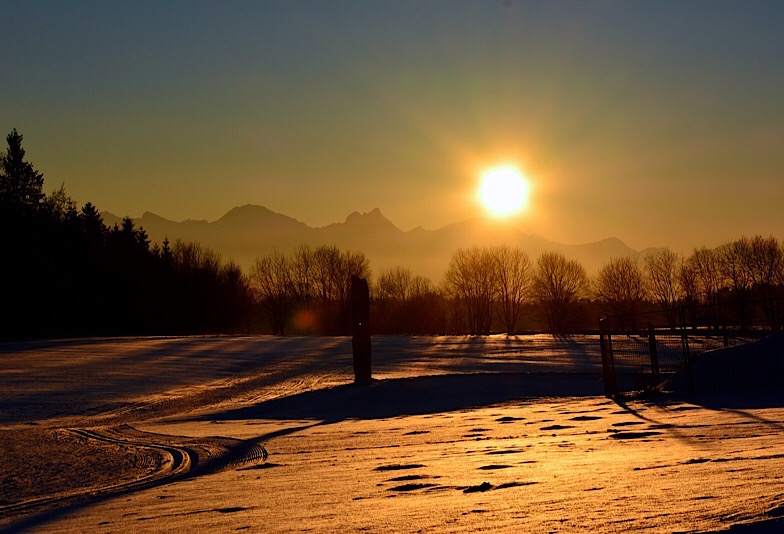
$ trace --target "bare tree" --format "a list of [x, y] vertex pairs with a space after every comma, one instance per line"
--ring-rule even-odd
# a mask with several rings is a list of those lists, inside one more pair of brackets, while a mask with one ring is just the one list
[[75, 221], [78, 217], [78, 212], [76, 203], [66, 192], [64, 183], [59, 188], [55, 190], [48, 196], [44, 197], [42, 205], [51, 218], [59, 222], [63, 223], [67, 221]]
[[760, 236], [756, 236], [750, 240], [748, 253], [749, 257], [748, 267], [754, 284], [761, 288], [773, 288], [784, 267], [784, 256], [776, 238], [772, 236], [765, 238]]
[[496, 283], [495, 279], [496, 269], [492, 256], [487, 249], [474, 248], [458, 249], [451, 258], [445, 277], [445, 283], [448, 293], [465, 306], [468, 320], [469, 330], [473, 335], [485, 334], [490, 332], [492, 324], [492, 314]]
[[369, 262], [362, 252], [341, 252], [336, 246], [320, 246], [313, 252], [312, 259], [313, 286], [318, 305], [319, 320], [323, 331], [334, 333], [345, 333], [349, 331], [351, 322], [350, 311], [351, 277], [355, 276], [365, 279], [370, 279], [370, 269]]
[[721, 276], [727, 286], [730, 298], [729, 307], [734, 310], [742, 327], [747, 327], [749, 311], [749, 297], [753, 281], [748, 263], [750, 257], [751, 244], [749, 238], [743, 237], [737, 240], [719, 246], [715, 251]]
[[425, 298], [431, 295], [436, 291], [432, 281], [428, 277], [419, 275], [414, 275], [410, 285], [410, 299], [415, 300]]
[[221, 276], [223, 295], [223, 304], [225, 308], [225, 313], [226, 327], [232, 334], [236, 333], [241, 318], [246, 317], [250, 306], [250, 291], [248, 278], [244, 275], [240, 266], [233, 261], [230, 261], [221, 268]]
[[627, 256], [612, 259], [600, 268], [594, 283], [594, 291], [597, 297], [606, 302], [610, 307], [614, 314], [618, 316], [622, 324], [636, 327], [636, 315], [640, 305], [647, 296], [647, 289], [645, 284], [644, 275], [638, 259]]
[[529, 299], [533, 280], [532, 275], [532, 264], [527, 254], [518, 248], [510, 248], [506, 246], [492, 248], [491, 253], [496, 269], [495, 278], [497, 286], [496, 290], [500, 307], [499, 313], [503, 326], [509, 334], [514, 334], [523, 304]]
[[185, 242], [177, 239], [172, 247], [172, 258], [176, 266], [181, 270], [188, 273], [192, 273], [200, 271], [217, 277], [220, 270], [221, 262], [221, 258], [220, 254], [208, 248], [193, 242]]
[[675, 311], [677, 303], [683, 294], [678, 279], [680, 256], [666, 247], [644, 257], [644, 264], [648, 288], [653, 299], [663, 306], [667, 320], [671, 326], [675, 326], [676, 318]]
[[313, 266], [315, 293], [324, 308], [331, 302], [337, 301], [341, 290], [339, 289], [341, 272], [341, 257], [339, 249], [334, 246], [321, 246], [314, 251], [313, 258]]
[[[220, 287], [219, 283], [222, 260], [220, 254], [200, 244], [178, 240], [171, 246], [170, 257], [170, 263], [172, 267], [178, 274], [175, 284], [176, 292], [181, 316], [175, 320], [193, 331], [202, 331], [208, 328], [212, 328], [215, 321], [215, 307], [213, 303], [220, 301]], [[130, 231], [130, 224], [126, 224], [127, 234], [123, 238], [123, 242], [135, 241], [134, 247], [147, 247], [142, 242], [144, 238], [135, 237]]]
[[746, 292], [751, 288], [752, 282], [752, 274], [749, 265], [749, 259], [751, 256], [751, 243], [748, 238], [744, 237], [739, 239], [722, 245], [715, 249], [717, 264], [721, 278], [728, 284], [728, 288], [735, 294], [741, 294]]
[[381, 272], [376, 285], [377, 293], [377, 297], [381, 300], [391, 300], [402, 303], [406, 303], [416, 296], [428, 290], [431, 284], [429, 279], [414, 274], [410, 269], [396, 266]]
[[551, 333], [563, 332], [567, 328], [570, 310], [579, 298], [586, 294], [588, 286], [588, 277], [582, 265], [575, 260], [567, 260], [564, 255], [554, 252], [543, 252], [537, 260], [533, 284], [533, 291], [535, 298], [541, 306]]
[[378, 278], [376, 286], [376, 296], [385, 319], [387, 328], [394, 332], [418, 333], [432, 329], [433, 320], [430, 316], [432, 309], [432, 300], [435, 295], [432, 282], [428, 278], [414, 274], [410, 269], [397, 266], [382, 271]]
[[700, 298], [698, 277], [695, 263], [691, 257], [681, 259], [678, 269], [678, 281], [686, 304], [691, 305], [697, 304]]
[[702, 316], [697, 318], [702, 321], [706, 320], [712, 327], [718, 327], [720, 322], [718, 306], [720, 292], [724, 284], [719, 265], [718, 256], [714, 250], [706, 247], [701, 247], [694, 250], [689, 259], [694, 273], [697, 286], [698, 301], [706, 307]]
[[701, 301], [708, 306], [715, 306], [718, 301], [718, 295], [721, 289], [723, 282], [719, 265], [718, 256], [713, 249], [702, 247], [694, 250], [691, 258], [694, 263], [699, 284], [701, 296]]
[[305, 304], [309, 302], [314, 298], [316, 293], [315, 282], [315, 259], [313, 250], [308, 245], [302, 245], [296, 249], [291, 258], [291, 282], [292, 290], [296, 299], [299, 304]]
[[352, 276], [368, 280], [370, 283], [371, 271], [369, 261], [363, 252], [346, 251], [341, 254], [339, 264], [340, 268], [338, 280], [339, 299], [348, 305], [350, 303], [351, 289], [351, 280]]
[[[784, 290], [784, 262], [782, 262], [782, 266], [777, 271], [775, 278], [775, 283], [780, 290]], [[781, 242], [779, 248], [779, 254], [784, 258], [784, 242]]]
[[277, 335], [284, 335], [287, 322], [290, 318], [294, 307], [294, 302], [291, 279], [291, 263], [290, 259], [277, 251], [267, 256], [256, 259], [250, 270], [250, 283], [258, 301], [266, 315], [273, 333]]
[[776, 282], [784, 278], [784, 252], [775, 237], [771, 236], [767, 238], [756, 236], [750, 240], [750, 250], [749, 267], [755, 288], [760, 292], [767, 317], [770, 324], [775, 327], [780, 327], [782, 322], [782, 316], [784, 312], [780, 298], [782, 290], [782, 285]]

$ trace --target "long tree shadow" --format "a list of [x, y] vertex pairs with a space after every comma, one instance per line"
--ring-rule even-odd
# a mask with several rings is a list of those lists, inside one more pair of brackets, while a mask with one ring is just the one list
[[317, 426], [332, 424], [348, 419], [381, 419], [407, 415], [422, 415], [462, 410], [542, 396], [596, 396], [602, 393], [601, 378], [594, 374], [574, 373], [485, 373], [479, 374], [446, 375], [375, 381], [368, 385], [348, 384], [267, 401], [250, 406], [206, 415], [199, 420], [236, 420], [263, 419], [312, 421], [312, 424], [303, 424], [239, 442], [220, 458], [199, 462], [186, 474], [157, 480], [145, 485], [102, 495], [85, 494], [57, 508], [24, 516], [0, 529], [0, 534], [33, 529], [73, 512], [120, 497], [174, 482], [204, 476], [230, 467], [260, 443], [273, 438], [296, 433]]
[[254, 405], [211, 414], [203, 418], [211, 420], [282, 419], [291, 420], [314, 420], [326, 422], [336, 422], [348, 419], [381, 419], [407, 415], [423, 415], [462, 410], [534, 397], [551, 396], [594, 396], [602, 394], [601, 378], [593, 374], [573, 373], [481, 373], [477, 374], [443, 375], [375, 381], [366, 387], [350, 384], [301, 393], [287, 397], [265, 401]]
[[[56, 340], [16, 343], [14, 354], [39, 350], [44, 364], [35, 359], [24, 373], [12, 369], [9, 391], [0, 391], [0, 423], [15, 423], [71, 416], [89, 417], [123, 409], [138, 409], [140, 401], [146, 410], [149, 397], [164, 391], [204, 384], [208, 380], [226, 380], [235, 377], [250, 377], [256, 387], [336, 368], [350, 368], [350, 338], [320, 338], [316, 340], [287, 338], [188, 337], [184, 338], [152, 338]], [[69, 353], [69, 358], [56, 357], [50, 362], [48, 354]], [[101, 357], [96, 357], [93, 353], [96, 343]], [[270, 368], [275, 372], [262, 373]]]

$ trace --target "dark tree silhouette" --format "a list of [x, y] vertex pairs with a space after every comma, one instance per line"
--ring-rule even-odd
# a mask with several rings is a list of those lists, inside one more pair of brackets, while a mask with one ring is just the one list
[[636, 315], [647, 296], [647, 289], [644, 280], [644, 273], [638, 259], [626, 256], [612, 259], [601, 267], [594, 281], [594, 293], [601, 300], [605, 302], [610, 310], [619, 319], [621, 326], [636, 328]]
[[667, 321], [670, 326], [676, 326], [676, 305], [680, 299], [682, 293], [678, 281], [679, 264], [680, 260], [679, 255], [667, 248], [663, 248], [644, 257], [644, 265], [646, 277], [646, 283], [650, 291], [649, 296], [662, 306]]
[[294, 315], [308, 317], [307, 324], [296, 325], [298, 330], [304, 330], [308, 333], [345, 334], [351, 332], [351, 276], [366, 278], [370, 275], [369, 262], [362, 252], [340, 251], [336, 246], [322, 246], [313, 250], [303, 245], [291, 257], [277, 252], [257, 259], [251, 269], [250, 280], [254, 295], [266, 322], [274, 334], [284, 334]]
[[439, 316], [436, 303], [437, 297], [433, 284], [429, 278], [414, 274], [411, 270], [400, 266], [387, 269], [381, 272], [378, 278], [375, 289], [375, 315], [372, 325], [375, 331], [386, 333], [403, 333], [412, 334], [435, 333], [439, 331], [437, 320]]
[[496, 270], [496, 278], [499, 307], [498, 314], [504, 327], [508, 334], [515, 334], [518, 320], [521, 314], [522, 306], [530, 297], [533, 276], [531, 263], [527, 254], [518, 248], [511, 248], [507, 246], [494, 247], [491, 251]]
[[16, 213], [33, 211], [39, 207], [44, 198], [43, 187], [43, 174], [36, 171], [31, 164], [25, 160], [25, 151], [22, 145], [23, 136], [14, 129], [6, 138], [9, 149], [0, 158], [0, 204], [4, 210], [9, 210]]
[[560, 253], [550, 252], [544, 252], [538, 258], [534, 277], [533, 292], [546, 318], [548, 328], [551, 333], [563, 333], [569, 330], [570, 315], [577, 300], [586, 294], [588, 280], [584, 267], [574, 260], [569, 260]]
[[448, 292], [457, 302], [461, 303], [466, 311], [470, 333], [474, 335], [488, 334], [492, 328], [493, 308], [497, 290], [496, 276], [497, 272], [492, 254], [487, 248], [472, 247], [467, 249], [459, 249], [451, 258], [445, 277], [445, 282]]
[[[88, 202], [79, 209], [62, 185], [47, 196], [43, 191], [43, 176], [27, 161], [21, 135], [14, 129], [6, 138], [8, 148], [0, 159], [0, 337], [233, 333], [242, 330], [344, 335], [351, 331], [351, 278], [370, 279], [370, 262], [361, 252], [341, 251], [336, 246], [300, 247], [291, 256], [276, 255], [259, 260], [249, 279], [233, 261], [225, 264], [218, 254], [196, 243], [152, 243], [147, 233], [128, 216], [110, 229], [105, 225], [96, 206]], [[383, 333], [488, 333], [501, 326], [512, 333], [521, 319], [531, 328], [563, 333], [575, 328], [595, 328], [602, 303], [585, 301], [587, 277], [583, 266], [556, 253], [541, 254], [534, 270], [524, 252], [506, 247], [475, 248], [456, 251], [449, 265], [442, 291], [428, 280], [400, 267], [382, 272], [374, 291], [372, 326]], [[784, 321], [784, 246], [774, 237], [743, 238], [714, 249], [698, 248], [687, 259], [665, 250], [644, 259], [646, 278], [635, 259], [613, 260], [597, 274], [595, 296], [614, 306], [616, 313], [633, 317], [638, 307], [664, 306], [671, 325], [678, 307], [693, 307], [682, 316], [720, 326], [728, 320], [744, 326], [766, 325], [779, 329]], [[643, 295], [643, 285], [649, 285], [651, 295]]]
[[3, 251], [0, 265], [0, 336], [7, 337], [137, 334], [234, 332], [249, 314], [250, 295], [246, 280], [238, 266], [231, 264], [224, 267], [218, 255], [195, 244], [151, 245], [149, 235], [128, 216], [110, 230], [106, 227], [97, 208], [89, 201], [79, 210], [62, 185], [48, 196], [43, 193], [43, 177], [25, 158], [21, 135], [15, 130], [7, 136], [8, 151], [0, 155], [0, 247]]
[[276, 252], [262, 258], [257, 258], [251, 268], [250, 275], [251, 286], [258, 302], [271, 328], [274, 335], [284, 335], [294, 310], [296, 299], [291, 282], [292, 262], [288, 256]]

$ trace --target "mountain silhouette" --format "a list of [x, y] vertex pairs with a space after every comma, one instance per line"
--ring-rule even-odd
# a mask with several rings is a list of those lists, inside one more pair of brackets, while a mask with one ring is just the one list
[[[526, 234], [511, 224], [476, 218], [453, 224], [434, 230], [428, 230], [418, 227], [406, 233], [397, 227], [377, 208], [367, 213], [352, 212], [343, 222], [313, 228], [298, 220], [257, 205], [247, 205], [234, 208], [216, 221], [196, 220], [172, 221], [149, 212], [134, 220], [135, 224], [144, 228], [152, 241], [160, 243], [167, 237], [171, 243], [178, 239], [200, 243], [234, 260], [247, 270], [256, 258], [276, 251], [289, 254], [302, 244], [314, 247], [333, 244], [342, 250], [362, 251], [369, 258], [375, 274], [389, 267], [398, 266], [410, 268], [414, 273], [429, 276], [435, 283], [442, 280], [452, 254], [460, 247], [506, 245], [520, 247], [534, 260], [544, 251], [562, 252], [567, 258], [578, 260], [591, 275], [604, 263], [615, 257], [642, 254], [630, 248], [619, 239], [609, 238], [593, 243], [571, 245], [552, 242], [538, 235]], [[102, 212], [104, 222], [109, 226], [121, 222], [121, 218], [108, 212]]]

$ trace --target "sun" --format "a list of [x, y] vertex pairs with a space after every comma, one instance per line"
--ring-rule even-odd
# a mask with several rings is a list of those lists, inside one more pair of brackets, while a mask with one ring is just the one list
[[478, 195], [479, 201], [490, 214], [496, 217], [503, 217], [512, 215], [521, 211], [527, 207], [530, 189], [530, 185], [527, 179], [515, 165], [501, 165], [486, 170], [481, 174]]

